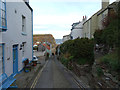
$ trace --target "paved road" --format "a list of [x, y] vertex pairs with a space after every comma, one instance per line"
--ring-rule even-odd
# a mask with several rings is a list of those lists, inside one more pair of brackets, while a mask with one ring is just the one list
[[51, 57], [53, 58], [49, 59], [43, 68], [39, 73], [33, 83], [31, 87], [32, 88], [78, 88], [78, 86], [73, 79], [72, 75], [68, 73], [62, 64], [58, 61], [57, 61], [56, 57]]

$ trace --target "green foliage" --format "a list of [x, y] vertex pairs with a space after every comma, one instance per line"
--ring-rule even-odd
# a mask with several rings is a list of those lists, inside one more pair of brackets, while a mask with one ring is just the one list
[[94, 32], [94, 37], [95, 43], [99, 44], [103, 43], [102, 34], [103, 34], [103, 30], [96, 30], [95, 34]]
[[63, 43], [60, 47], [61, 54], [62, 52], [64, 55], [68, 55], [66, 56], [65, 57], [70, 61], [72, 60], [80, 64], [84, 64], [88, 63], [89, 64], [93, 64], [94, 60], [94, 54], [93, 49], [94, 51], [94, 45], [93, 40], [91, 40], [87, 38], [80, 38], [82, 39], [69, 40]]
[[117, 43], [118, 39], [118, 29], [117, 25], [119, 24], [117, 24], [118, 22], [117, 18], [116, 20], [114, 20], [110, 23], [108, 27], [103, 30], [102, 39], [104, 44], [106, 44], [110, 46], [110, 47], [114, 47], [112, 46], [115, 45], [117, 46], [118, 42]]
[[115, 53], [111, 53], [104, 56], [99, 60], [106, 65], [107, 65], [108, 69], [114, 71], [119, 71], [120, 70], [120, 66], [118, 58], [118, 56], [117, 52], [113, 52]]
[[68, 64], [69, 60], [68, 60], [64, 57], [62, 55], [61, 62], [61, 63], [65, 65], [67, 68]]
[[103, 71], [101, 67], [97, 67], [96, 69], [98, 77], [103, 76], [104, 75]]

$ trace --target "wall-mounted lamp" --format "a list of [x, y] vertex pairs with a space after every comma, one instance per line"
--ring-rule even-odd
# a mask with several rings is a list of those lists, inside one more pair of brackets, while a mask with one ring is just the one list
[[18, 50], [22, 50], [23, 44], [20, 44], [20, 49]]

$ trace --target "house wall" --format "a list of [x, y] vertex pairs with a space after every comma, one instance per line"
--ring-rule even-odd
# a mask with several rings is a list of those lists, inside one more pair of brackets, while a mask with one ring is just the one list
[[73, 30], [71, 31], [71, 35], [73, 38], [74, 39], [79, 38], [77, 37], [82, 38], [84, 36], [83, 33], [83, 23], [87, 20], [83, 20], [83, 21], [79, 23], [79, 24], [75, 26]]
[[108, 9], [105, 10], [105, 11], [98, 15], [98, 27], [100, 30], [104, 28], [103, 27], [102, 23], [104, 19], [107, 15], [108, 13]]
[[65, 35], [67, 36], [63, 36], [63, 42], [66, 42], [64, 41], [70, 40], [70, 35]]
[[2, 32], [0, 32], [0, 43], [2, 43]]
[[85, 24], [84, 22], [83, 29], [83, 37], [91, 38], [90, 37], [90, 31], [91, 25], [90, 27], [91, 19], [89, 19]]
[[73, 29], [71, 33], [71, 35], [73, 38], [74, 39], [79, 38], [77, 37], [81, 38], [82, 36], [82, 30], [84, 29]]
[[98, 23], [97, 14], [96, 14], [92, 16], [91, 21], [91, 26], [90, 30], [91, 34], [90, 32], [90, 38], [93, 38], [94, 33], [98, 28]]
[[[3, 41], [5, 44], [5, 53], [4, 51], [5, 55], [5, 72], [9, 77], [13, 72], [13, 45], [17, 44], [18, 46], [18, 71], [19, 71], [23, 68], [23, 64], [22, 62], [23, 58], [30, 58], [28, 59], [31, 60], [32, 60], [32, 16], [31, 11], [25, 3], [21, 0], [23, 2], [15, 2], [17, 3], [11, 2], [6, 2], [6, 6], [7, 22], [7, 31], [2, 33], [3, 37]], [[22, 16], [23, 14], [26, 18], [26, 34], [23, 34], [22, 31]], [[26, 42], [25, 50], [25, 54], [24, 57], [22, 55], [22, 50], [20, 50], [20, 45], [24, 42]]]

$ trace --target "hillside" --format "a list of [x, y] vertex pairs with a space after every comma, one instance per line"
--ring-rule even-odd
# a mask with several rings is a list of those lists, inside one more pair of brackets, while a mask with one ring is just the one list
[[33, 35], [33, 44], [37, 42], [48, 42], [52, 44], [52, 47], [55, 47], [56, 45], [56, 43], [54, 38], [52, 34], [37, 34]]

